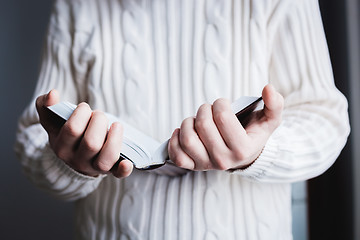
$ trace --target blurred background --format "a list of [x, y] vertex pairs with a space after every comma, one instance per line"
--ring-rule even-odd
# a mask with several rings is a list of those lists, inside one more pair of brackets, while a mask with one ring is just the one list
[[[73, 227], [73, 204], [58, 201], [33, 186], [23, 175], [13, 150], [17, 120], [22, 111], [31, 99], [37, 78], [42, 44], [53, 1], [45, 0], [28, 1], [24, 0], [14, 0], [10, 1], [0, 0], [0, 30], [2, 35], [0, 39], [0, 89], [1, 131], [0, 158], [3, 170], [0, 175], [0, 239], [72, 239]], [[348, 143], [336, 163], [323, 175], [307, 182], [293, 184], [293, 218], [294, 240], [337, 239], [360, 239], [360, 225], [360, 160], [360, 113], [357, 106], [360, 102], [360, 47], [360, 29], [359, 20], [360, 5], [359, 0], [321, 0], [320, 4], [337, 86], [348, 97], [352, 131]]]

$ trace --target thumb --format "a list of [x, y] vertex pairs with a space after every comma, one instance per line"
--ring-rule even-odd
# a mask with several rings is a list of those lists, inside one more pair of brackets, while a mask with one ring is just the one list
[[59, 129], [56, 129], [56, 127], [53, 122], [54, 122], [53, 117], [49, 114], [49, 110], [46, 107], [53, 105], [59, 102], [60, 96], [59, 98], [59, 93], [54, 89], [55, 90], [51, 90], [48, 94], [40, 95], [36, 100], [36, 108], [39, 115], [41, 125], [46, 129], [48, 133], [53, 132]]
[[264, 113], [268, 120], [273, 120], [279, 123], [280, 123], [284, 104], [284, 100], [280, 93], [277, 92], [274, 87], [270, 84], [269, 84], [264, 87], [264, 88], [262, 92], [262, 96], [264, 103], [265, 107], [264, 108]]
[[50, 91], [48, 94], [46, 94], [44, 99], [43, 106], [50, 106], [54, 105], [58, 103], [60, 98], [59, 95], [58, 91], [55, 89], [51, 90]]
[[43, 107], [46, 107], [51, 106], [59, 102], [59, 94], [57, 90], [54, 89], [49, 92], [49, 93], [42, 95], [38, 97], [37, 96], [36, 103], [36, 108], [39, 114], [41, 114], [41, 112], [43, 109]]

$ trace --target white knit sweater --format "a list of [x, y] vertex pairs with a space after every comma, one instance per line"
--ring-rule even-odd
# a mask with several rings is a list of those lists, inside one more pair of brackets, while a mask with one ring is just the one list
[[335, 87], [317, 0], [181, 0], [60, 0], [55, 3], [49, 26], [39, 80], [34, 97], [55, 88], [60, 91], [62, 99], [75, 103], [86, 100], [92, 108], [110, 112], [160, 141], [166, 140], [184, 118], [194, 115], [201, 104], [223, 97], [233, 100], [243, 95], [259, 96], [263, 87], [269, 82], [286, 98], [282, 124], [269, 139], [260, 157], [246, 170], [231, 173], [224, 171], [190, 172], [178, 177], [172, 177], [167, 174], [135, 170], [127, 179], [117, 179], [110, 175], [93, 178], [77, 173], [56, 157], [49, 147], [47, 135], [39, 124], [33, 101], [20, 119], [16, 147], [26, 174], [38, 186], [63, 199], [76, 201], [76, 234], [79, 239], [285, 239], [291, 239], [291, 182], [308, 179], [324, 172], [335, 160], [345, 143], [349, 133], [347, 101]]

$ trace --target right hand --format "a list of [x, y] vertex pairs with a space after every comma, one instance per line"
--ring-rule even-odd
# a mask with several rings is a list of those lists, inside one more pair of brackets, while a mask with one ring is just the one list
[[48, 133], [50, 146], [58, 157], [75, 170], [83, 174], [91, 176], [97, 176], [97, 175], [111, 172], [116, 177], [120, 178], [129, 176], [133, 169], [133, 164], [127, 160], [122, 160], [116, 168], [112, 166], [118, 161], [120, 154], [120, 147], [122, 143], [123, 130], [122, 125], [118, 122], [113, 123], [108, 131], [108, 120], [104, 113], [99, 111], [92, 111], [88, 104], [84, 103], [80, 103], [65, 124], [60, 128], [54, 125], [49, 116], [48, 110], [45, 108], [59, 102], [59, 95], [56, 90], [52, 90], [47, 94], [40, 96], [36, 99], [36, 107], [40, 120], [41, 124]]
[[198, 110], [196, 117], [190, 117], [185, 119], [179, 128], [175, 130], [169, 142], [168, 149], [170, 159], [174, 162], [176, 166], [196, 171], [219, 170], [228, 170], [245, 169], [258, 159], [267, 141], [276, 128], [281, 124], [284, 101], [282, 96], [269, 84], [263, 88], [262, 96], [265, 104], [264, 109], [254, 114], [254, 119], [244, 128], [232, 111], [230, 101], [225, 99], [219, 99], [215, 101], [213, 105], [207, 104], [203, 104]]

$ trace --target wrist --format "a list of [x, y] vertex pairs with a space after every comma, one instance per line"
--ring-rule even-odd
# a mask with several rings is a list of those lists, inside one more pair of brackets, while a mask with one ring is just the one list
[[228, 169], [228, 171], [232, 171], [231, 172], [238, 170], [243, 170], [251, 166], [261, 155], [263, 151], [265, 146], [262, 149], [257, 152], [257, 154], [255, 154], [256, 157], [248, 163], [247, 164], [243, 164], [237, 167]]

